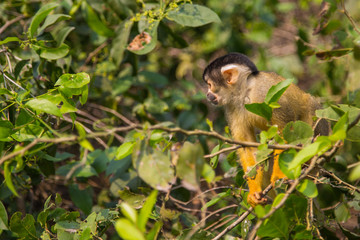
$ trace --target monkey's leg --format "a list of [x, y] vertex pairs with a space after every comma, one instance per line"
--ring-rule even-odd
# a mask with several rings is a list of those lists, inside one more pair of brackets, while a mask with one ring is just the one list
[[282, 172], [279, 166], [279, 155], [281, 154], [282, 150], [276, 150], [278, 149], [274, 150], [274, 157], [273, 170], [271, 176], [271, 180], [270, 180], [274, 187], [276, 181], [279, 179], [286, 178], [285, 174]]
[[[254, 177], [249, 177], [248, 176], [247, 181], [249, 188], [249, 193], [247, 199], [248, 203], [252, 206], [254, 206], [260, 204], [266, 204], [267, 200], [267, 199], [262, 196], [262, 184], [264, 180], [264, 172], [262, 167], [261, 166], [256, 168], [256, 176]], [[255, 148], [246, 148], [242, 149], [239, 149], [238, 154], [239, 152], [241, 164], [245, 172], [249, 171], [256, 163], [255, 156], [254, 154], [256, 150]]]

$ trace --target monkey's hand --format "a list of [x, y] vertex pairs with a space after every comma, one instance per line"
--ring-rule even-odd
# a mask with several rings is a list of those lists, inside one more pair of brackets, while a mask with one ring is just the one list
[[251, 206], [256, 207], [254, 206], [261, 204], [259, 205], [264, 205], [268, 203], [268, 199], [267, 198], [263, 196], [262, 192], [249, 192], [247, 199], [248, 202]]

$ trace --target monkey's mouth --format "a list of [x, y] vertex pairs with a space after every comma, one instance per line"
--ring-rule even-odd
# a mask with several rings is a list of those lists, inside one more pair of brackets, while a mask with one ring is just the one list
[[210, 100], [211, 104], [215, 105], [219, 105], [217, 104], [219, 103], [217, 99], [211, 101]]

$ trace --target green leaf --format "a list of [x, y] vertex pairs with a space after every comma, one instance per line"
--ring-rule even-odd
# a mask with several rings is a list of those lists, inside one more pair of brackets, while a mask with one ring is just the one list
[[21, 127], [20, 130], [11, 135], [12, 138], [19, 142], [30, 141], [41, 136], [44, 132], [44, 128], [43, 128], [40, 126], [32, 124], [29, 124], [24, 127]]
[[[214, 170], [217, 167], [219, 159], [219, 155], [216, 156], [211, 158], [210, 161], [210, 165]], [[218, 152], [220, 149], [220, 144], [217, 145], [212, 149], [211, 154]]]
[[13, 127], [14, 127], [12, 123], [10, 121], [4, 120], [0, 120], [0, 140], [3, 139], [5, 139], [10, 136], [13, 132]]
[[5, 44], [9, 42], [21, 42], [21, 40], [19, 38], [15, 37], [8, 37], [6, 38], [2, 41], [0, 41], [0, 45], [1, 45]]
[[85, 188], [87, 189], [81, 190], [80, 190], [77, 184], [71, 184], [69, 187], [69, 192], [71, 199], [77, 207], [79, 207], [86, 215], [90, 214], [92, 207], [92, 188], [90, 187]]
[[68, 88], [80, 88], [89, 83], [90, 83], [90, 77], [87, 73], [83, 72], [75, 74], [64, 74], [61, 76], [60, 77], [55, 84], [55, 86], [62, 86]]
[[88, 86], [86, 85], [82, 87], [82, 90], [81, 95], [79, 100], [82, 105], [83, 105], [87, 102], [88, 96], [88, 91], [89, 93]]
[[316, 155], [320, 155], [330, 149], [332, 145], [331, 142], [328, 137], [323, 136], [319, 136], [315, 142], [307, 146], [298, 152], [298, 153], [292, 161], [293, 162], [290, 162], [288, 166], [289, 170], [292, 170], [296, 168], [302, 164], [306, 162]]
[[38, 239], [36, 234], [35, 221], [34, 217], [30, 214], [26, 214], [24, 218], [22, 219], [21, 220], [22, 214], [21, 212], [15, 212], [17, 213], [13, 214], [10, 220], [10, 229], [13, 233], [17, 234], [19, 238], [32, 240], [33, 239]]
[[18, 196], [16, 189], [12, 181], [12, 174], [11, 176], [12, 169], [11, 171], [12, 167], [10, 166], [11, 162], [12, 161], [6, 161], [4, 165], [4, 176], [6, 185], [12, 193], [16, 196]]
[[217, 23], [221, 22], [221, 21], [217, 14], [210, 9], [204, 6], [193, 4], [184, 4], [179, 7], [179, 8], [169, 12], [167, 16], [169, 19], [174, 21], [180, 24], [185, 26], [196, 27], [204, 25], [213, 22], [217, 22]]
[[337, 222], [342, 223], [346, 222], [351, 216], [348, 206], [347, 207], [346, 203], [341, 203], [341, 204], [337, 206], [334, 212]]
[[129, 220], [124, 218], [119, 218], [115, 223], [115, 228], [119, 236], [125, 240], [145, 240], [145, 238], [141, 231], [130, 221]]
[[66, 230], [70, 232], [75, 232], [73, 231], [79, 229], [80, 225], [78, 222], [72, 221], [59, 221], [54, 225], [54, 229], [57, 230]]
[[34, 15], [30, 24], [28, 31], [29, 38], [33, 38], [40, 24], [52, 10], [58, 6], [60, 4], [56, 3], [52, 2], [53, 3], [49, 3], [40, 8], [38, 12]]
[[17, 63], [15, 67], [14, 73], [15, 79], [18, 79], [19, 76], [23, 67], [29, 63], [29, 61], [27, 58], [26, 60], [22, 60]]
[[69, 46], [63, 43], [59, 47], [53, 48], [41, 46], [40, 49], [40, 57], [45, 58], [43, 59], [54, 60], [59, 59], [65, 57], [69, 52]]
[[[142, 49], [141, 47], [138, 49], [133, 49], [131, 48], [132, 44], [130, 43], [128, 47], [126, 48], [130, 51], [138, 55], [144, 55], [152, 51], [156, 46], [158, 35], [157, 31], [158, 29], [159, 21], [155, 21], [150, 27], [150, 28], [146, 30], [144, 34], [148, 34], [150, 38], [151, 38], [149, 43], [143, 42], [141, 42], [142, 46]], [[136, 37], [140, 38], [140, 34]], [[138, 44], [137, 42], [136, 47]], [[145, 45], [142, 44], [146, 43], [145, 44]]]
[[132, 153], [134, 146], [137, 143], [131, 142], [125, 142], [117, 148], [115, 160], [120, 160], [126, 157]]
[[110, 37], [114, 36], [114, 32], [105, 25], [99, 18], [95, 12], [91, 7], [86, 1], [82, 1], [82, 9], [84, 16], [85, 19], [91, 29], [98, 34], [102, 36], [109, 37]]
[[297, 152], [295, 152], [297, 151], [293, 149], [285, 152], [282, 152], [279, 157], [279, 166], [282, 172], [290, 179], [295, 179], [299, 177], [301, 173], [301, 165], [296, 166], [295, 168], [290, 170], [289, 167], [290, 164], [293, 160]]
[[278, 101], [287, 88], [288, 88], [293, 81], [293, 79], [287, 79], [271, 87], [266, 95], [264, 102], [268, 104], [274, 103], [278, 102]]
[[284, 128], [282, 133], [284, 138], [287, 142], [295, 145], [300, 144], [306, 144], [310, 142], [314, 134], [311, 126], [308, 124], [304, 122], [300, 121], [295, 121], [297, 122], [289, 122]]
[[122, 202], [120, 205], [121, 211], [126, 218], [130, 220], [134, 223], [137, 223], [137, 218], [138, 218], [136, 210], [131, 206], [127, 203], [126, 202]]
[[48, 15], [45, 20], [43, 25], [38, 29], [38, 33], [40, 33], [46, 29], [48, 27], [56, 23], [57, 22], [65, 20], [71, 19], [71, 17], [70, 15], [60, 14], [51, 14], [53, 15]]
[[2, 95], [6, 95], [13, 96], [14, 94], [12, 92], [5, 88], [0, 88], [0, 97]]
[[114, 63], [118, 66], [120, 65], [123, 59], [125, 49], [126, 49], [130, 33], [133, 23], [132, 21], [128, 20], [122, 22], [116, 31], [115, 35], [116, 35], [112, 42], [112, 46], [110, 52], [110, 58], [113, 59]]
[[199, 188], [200, 178], [204, 163], [203, 150], [200, 144], [193, 144], [189, 142], [185, 142], [183, 146], [179, 151], [179, 158], [177, 162], [176, 171], [177, 174], [182, 180], [184, 187], [190, 190], [198, 190]]
[[307, 208], [307, 203], [308, 205], [307, 199], [300, 195], [291, 194], [287, 200], [286, 199], [284, 211], [286, 215], [288, 220], [294, 220], [298, 223], [301, 223], [305, 216], [306, 216]]
[[62, 117], [62, 115], [59, 108], [53, 103], [46, 99], [32, 99], [25, 104], [25, 106], [29, 107], [34, 110], [38, 113], [41, 112], [51, 114], [60, 117]]
[[333, 132], [331, 136], [329, 136], [329, 139], [333, 141], [342, 140], [343, 140], [346, 138], [347, 128], [348, 128], [349, 112], [346, 112], [339, 120], [335, 125], [332, 132]]
[[146, 200], [143, 206], [140, 211], [139, 216], [137, 223], [138, 228], [143, 232], [145, 232], [146, 225], [157, 200], [157, 196], [158, 192], [155, 190], [151, 192], [151, 193]]
[[315, 183], [311, 181], [308, 179], [304, 179], [296, 188], [296, 189], [307, 197], [312, 198], [313, 198], [317, 197], [318, 193], [317, 187], [316, 187]]
[[253, 113], [262, 117], [263, 117], [269, 121], [271, 120], [272, 114], [272, 109], [268, 104], [264, 103], [253, 103], [251, 104], [245, 104], [245, 108], [249, 111]]
[[228, 191], [217, 194], [218, 195], [214, 197], [202, 207], [202, 210], [204, 210], [204, 209], [214, 205], [220, 201], [222, 199], [231, 195], [231, 191], [228, 190]]
[[167, 112], [169, 108], [166, 102], [157, 97], [153, 96], [154, 97], [150, 97], [145, 100], [144, 105], [147, 111], [154, 114], [160, 114], [165, 112], [166, 110]]
[[163, 222], [162, 221], [159, 221], [155, 222], [154, 226], [149, 232], [146, 237], [146, 240], [154, 240], [158, 239], [158, 235], [163, 225]]
[[360, 179], [360, 165], [358, 165], [353, 169], [351, 171], [349, 177], [349, 181], [353, 181], [352, 182], [357, 180]]
[[212, 183], [214, 180], [216, 175], [214, 170], [209, 164], [205, 163], [203, 167], [202, 176], [206, 181], [208, 183]]
[[170, 186], [169, 183], [173, 181], [174, 177], [174, 170], [172, 166], [171, 167], [171, 162], [169, 156], [158, 150], [154, 150], [154, 152], [150, 154], [146, 153], [146, 152], [138, 158], [134, 159], [137, 170], [141, 179], [151, 186], [156, 189], [163, 190], [168, 190]]
[[322, 60], [329, 60], [334, 57], [340, 57], [348, 54], [354, 49], [350, 48], [342, 48], [344, 49], [339, 49], [331, 50], [319, 51], [315, 53], [316, 57]]
[[57, 43], [57, 47], [60, 47], [64, 42], [66, 38], [69, 34], [69, 33], [75, 29], [75, 27], [65, 26], [56, 32], [52, 33], [52, 35], [54, 39]]
[[8, 230], [8, 216], [5, 208], [1, 200], [0, 202], [0, 229], [3, 230]]
[[90, 142], [86, 139], [82, 139], [79, 143], [82, 147], [89, 150], [90, 151], [94, 151], [94, 148]]
[[[97, 214], [96, 212], [92, 212], [80, 225], [80, 229], [84, 230], [89, 229], [92, 234], [96, 236], [97, 234]], [[87, 239], [89, 239], [88, 237]], [[91, 237], [90, 239], [92, 239]]]
[[282, 209], [279, 209], [268, 219], [265, 220], [259, 229], [257, 233], [258, 236], [262, 238], [274, 238], [289, 239], [289, 224], [290, 222], [286, 219], [286, 215], [284, 213]]

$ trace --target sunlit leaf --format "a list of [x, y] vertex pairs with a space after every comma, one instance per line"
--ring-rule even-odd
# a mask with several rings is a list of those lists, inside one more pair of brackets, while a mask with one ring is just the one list
[[42, 26], [38, 29], [38, 33], [40, 33], [46, 29], [48, 27], [60, 21], [71, 19], [71, 17], [70, 15], [62, 14], [51, 14], [53, 15], [48, 15], [45, 20]]
[[134, 239], [139, 240], [145, 240], [145, 238], [141, 231], [130, 221], [129, 220], [124, 218], [119, 218], [115, 223], [115, 228], [117, 232], [120, 237], [126, 240], [130, 240]]
[[46, 99], [31, 99], [33, 100], [28, 101], [25, 105], [38, 112], [39, 113], [41, 112], [51, 114], [60, 117], [62, 117], [62, 115], [59, 108], [53, 103]]
[[135, 144], [134, 142], [125, 142], [117, 148], [115, 160], [120, 160], [131, 154]]
[[54, 60], [65, 57], [69, 52], [70, 49], [69, 46], [63, 43], [58, 47], [54, 48], [46, 47], [40, 47], [40, 57], [50, 60]]
[[266, 95], [264, 102], [268, 104], [275, 103], [279, 100], [282, 95], [290, 85], [293, 81], [293, 79], [287, 79], [271, 87]]
[[8, 37], [4, 39], [5, 40], [0, 41], [0, 45], [7, 44], [5, 43], [12, 42], [21, 42], [21, 40], [19, 38], [15, 37]]
[[155, 190], [151, 192], [151, 193], [146, 200], [143, 206], [140, 211], [139, 217], [137, 223], [138, 228], [143, 232], [145, 232], [145, 228], [149, 218], [155, 205], [157, 198], [157, 194], [159, 193]]
[[180, 24], [185, 26], [196, 27], [204, 25], [213, 22], [221, 22], [221, 21], [217, 14], [207, 7], [194, 4], [184, 4], [179, 7], [179, 8], [169, 12], [167, 17], [171, 20], [172, 20]]
[[89, 83], [90, 83], [90, 77], [87, 73], [83, 72], [75, 74], [64, 74], [61, 76], [60, 77], [55, 84], [55, 86], [63, 86], [67, 88], [80, 88]]
[[138, 222], [137, 221], [137, 217], [138, 218], [136, 210], [131, 206], [127, 203], [126, 202], [122, 202], [120, 205], [121, 211], [124, 216], [128, 219], [132, 221], [134, 223]]
[[317, 197], [318, 193], [317, 187], [316, 187], [315, 183], [308, 179], [304, 179], [296, 188], [297, 190], [306, 196], [306, 197], [313, 198]]
[[60, 4], [56, 3], [52, 2], [53, 3], [49, 3], [41, 7], [37, 13], [33, 17], [28, 30], [29, 37], [33, 39], [34, 35], [38, 29], [38, 28], [41, 23], [53, 9], [57, 7]]

